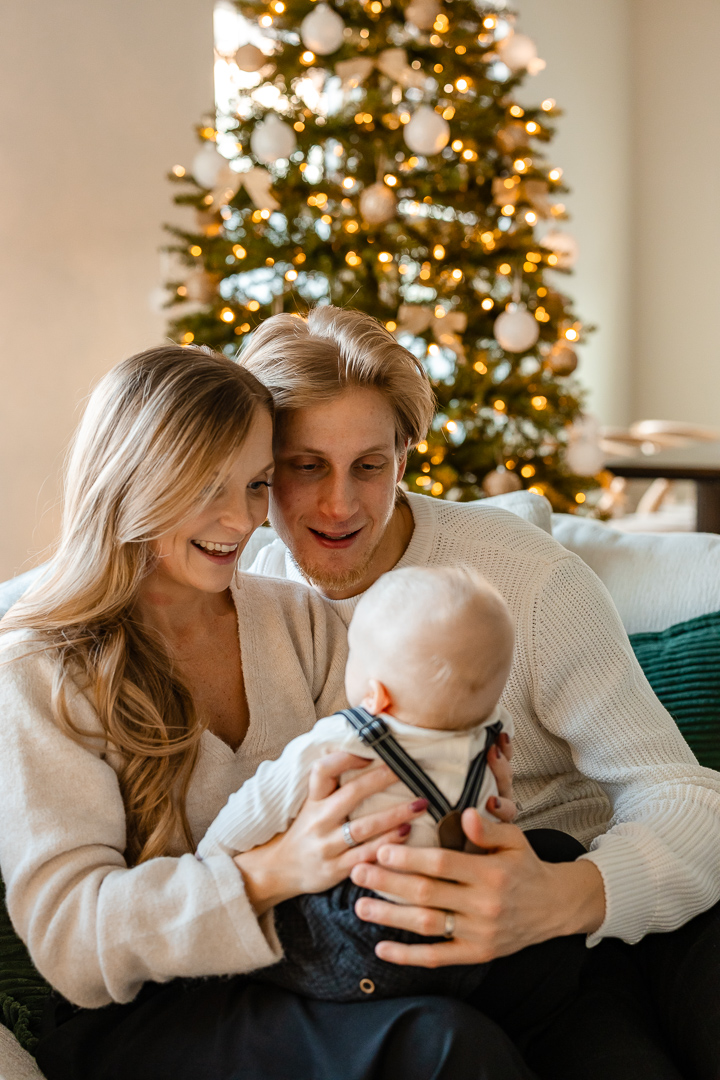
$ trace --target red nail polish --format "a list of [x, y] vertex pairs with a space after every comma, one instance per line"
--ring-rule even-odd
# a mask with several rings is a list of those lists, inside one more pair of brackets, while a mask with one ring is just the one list
[[429, 804], [428, 800], [423, 798], [419, 798], [411, 804], [411, 808], [413, 812], [418, 813], [427, 809]]
[[398, 832], [399, 836], [404, 837], [408, 835], [411, 831], [411, 827], [409, 823], [404, 823], [399, 827]]

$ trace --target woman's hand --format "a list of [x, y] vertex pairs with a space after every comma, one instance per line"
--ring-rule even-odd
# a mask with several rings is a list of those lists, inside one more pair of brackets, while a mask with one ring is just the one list
[[[375, 860], [379, 847], [403, 843], [410, 831], [410, 823], [426, 811], [427, 803], [425, 799], [417, 799], [386, 811], [357, 818], [349, 824], [355, 846], [349, 847], [343, 835], [343, 826], [359, 802], [397, 782], [397, 777], [384, 765], [373, 764], [366, 759], [337, 751], [315, 762], [310, 778], [308, 798], [288, 830], [262, 846], [236, 856], [234, 860], [243, 874], [248, 896], [258, 915], [284, 900], [299, 894], [321, 892], [344, 880], [358, 863]], [[339, 788], [339, 778], [344, 772], [363, 769], [361, 774]]]
[[498, 796], [489, 798], [486, 805], [487, 811], [501, 821], [506, 822], [513, 822], [518, 812], [513, 793], [513, 776], [511, 762], [513, 753], [511, 739], [506, 733], [502, 732], [497, 741], [490, 750], [487, 757], [488, 764], [495, 778], [498, 789]]
[[455, 915], [454, 939], [442, 943], [409, 945], [388, 941], [377, 944], [376, 953], [382, 959], [393, 963], [432, 967], [454, 964], [483, 963], [555, 936], [596, 931], [606, 915], [601, 873], [590, 860], [552, 864], [540, 861], [521, 831], [515, 826], [484, 821], [474, 809], [463, 813], [463, 829], [473, 844], [489, 852], [481, 856], [437, 848], [428, 849], [381, 846], [375, 865], [357, 865], [350, 876], [354, 883], [369, 889], [386, 892], [403, 900], [402, 904], [388, 903], [379, 898], [361, 898], [356, 905], [356, 914], [365, 921], [406, 929], [425, 936], [443, 936], [447, 912]]

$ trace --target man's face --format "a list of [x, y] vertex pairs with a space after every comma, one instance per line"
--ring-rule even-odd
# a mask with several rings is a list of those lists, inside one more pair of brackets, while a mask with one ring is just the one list
[[405, 455], [397, 455], [395, 416], [382, 392], [366, 388], [345, 389], [333, 400], [289, 413], [283, 419], [277, 439], [275, 476], [271, 495], [270, 520], [306, 576], [329, 596], [353, 595], [358, 586], [369, 584], [368, 576], [382, 549], [382, 543], [395, 509], [396, 486], [404, 471]]

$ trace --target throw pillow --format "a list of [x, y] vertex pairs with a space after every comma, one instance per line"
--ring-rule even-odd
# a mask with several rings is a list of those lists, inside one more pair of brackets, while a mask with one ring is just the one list
[[701, 765], [720, 771], [720, 612], [714, 612], [674, 625], [663, 631], [630, 634], [630, 641], [639, 662], [656, 695], [675, 720]]
[[37, 1044], [41, 1019], [46, 999], [50, 991], [50, 987], [34, 967], [25, 946], [13, 929], [6, 907], [4, 885], [0, 876], [0, 1022], [10, 1029], [23, 1047], [32, 1054]]

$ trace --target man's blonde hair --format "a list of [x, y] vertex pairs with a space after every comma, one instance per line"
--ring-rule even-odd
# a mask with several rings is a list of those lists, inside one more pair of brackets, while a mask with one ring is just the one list
[[306, 318], [289, 314], [279, 314], [266, 319], [254, 333], [250, 342], [237, 359], [239, 364], [254, 374], [271, 391], [280, 427], [285, 413], [330, 400], [347, 388], [374, 388], [384, 395], [393, 409], [396, 423], [396, 440], [399, 448], [412, 448], [425, 438], [434, 413], [435, 399], [426, 372], [418, 359], [398, 343], [382, 324], [367, 314], [326, 305], [313, 308]]

